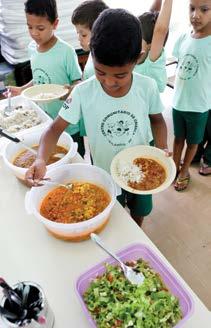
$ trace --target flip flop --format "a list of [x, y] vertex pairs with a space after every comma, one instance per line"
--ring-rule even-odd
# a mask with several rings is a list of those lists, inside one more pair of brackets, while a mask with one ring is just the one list
[[205, 176], [211, 175], [211, 166], [208, 165], [204, 163], [202, 163], [199, 169], [199, 174]]
[[186, 189], [187, 188], [190, 181], [190, 174], [189, 174], [185, 177], [180, 177], [178, 176], [174, 184], [174, 187], [176, 191], [182, 191]]

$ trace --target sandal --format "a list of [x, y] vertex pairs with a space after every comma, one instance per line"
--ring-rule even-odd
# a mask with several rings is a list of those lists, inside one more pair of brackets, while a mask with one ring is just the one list
[[202, 176], [206, 176], [211, 175], [211, 166], [208, 165], [204, 163], [202, 163], [199, 169], [199, 174], [204, 175]]
[[190, 181], [190, 177], [189, 173], [186, 177], [182, 177], [178, 176], [174, 184], [174, 187], [176, 191], [182, 191], [186, 189], [187, 188]]

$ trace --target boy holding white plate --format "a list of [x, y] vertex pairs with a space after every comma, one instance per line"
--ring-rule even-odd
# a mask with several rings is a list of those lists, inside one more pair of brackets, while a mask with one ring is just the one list
[[[73, 47], [62, 40], [56, 37], [54, 33], [59, 23], [56, 1], [54, 0], [27, 0], [25, 3], [25, 11], [29, 32], [33, 40], [29, 46], [29, 50], [31, 58], [31, 65], [33, 77], [33, 80], [21, 87], [9, 87], [13, 96], [20, 95], [22, 91], [31, 86], [38, 84], [50, 84], [69, 85], [69, 92], [73, 88], [74, 84], [81, 80], [81, 70], [77, 60], [77, 56]], [[68, 127], [66, 131], [71, 135], [74, 141], [78, 142], [80, 155], [84, 154], [83, 138], [79, 136], [79, 124], [75, 124]], [[53, 120], [57, 115], [62, 105], [62, 100], [56, 100], [48, 104], [43, 104], [42, 107]]]
[[[156, 82], [150, 78], [132, 72], [141, 52], [141, 42], [142, 38], [139, 20], [124, 9], [106, 9], [100, 15], [93, 26], [90, 46], [96, 75], [76, 86], [73, 91], [60, 110], [59, 115], [43, 134], [40, 144], [36, 160], [26, 173], [26, 180], [29, 185], [39, 185], [46, 172], [46, 162], [52, 151], [60, 135], [70, 123], [76, 124], [83, 118], [93, 158], [94, 164], [108, 171], [113, 157], [120, 151], [134, 145], [149, 145], [152, 140], [152, 132], [155, 144], [158, 148], [167, 149], [167, 131], [165, 122], [161, 113], [163, 109]], [[124, 207], [131, 194], [133, 198], [128, 204], [131, 215], [140, 226], [144, 216], [149, 214], [152, 209], [152, 195], [134, 195], [127, 192], [121, 202]]]

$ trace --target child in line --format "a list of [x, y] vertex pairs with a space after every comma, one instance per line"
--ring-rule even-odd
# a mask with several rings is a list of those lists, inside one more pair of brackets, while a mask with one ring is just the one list
[[199, 174], [204, 175], [204, 176], [211, 175], [211, 111], [210, 109], [204, 135], [203, 141], [199, 144], [197, 152], [192, 162], [200, 162]]
[[[142, 30], [142, 55], [134, 69], [135, 72], [151, 77], [156, 81], [160, 92], [164, 91], [167, 82], [166, 63], [166, 59], [164, 50], [164, 46], [167, 40], [168, 31], [172, 7], [172, 0], [165, 0], [160, 13], [158, 11], [161, 6], [162, 0], [154, 0], [149, 12], [142, 14], [139, 18]], [[95, 0], [89, 0], [84, 2], [75, 9], [72, 16], [72, 23], [75, 25], [79, 38], [80, 43], [84, 51], [90, 51], [89, 46], [92, 26], [99, 13], [108, 7], [103, 1]], [[94, 67], [90, 53], [83, 74], [83, 79], [86, 79], [90, 77], [94, 74]]]
[[[33, 80], [21, 87], [9, 87], [13, 96], [21, 94], [21, 92], [32, 85], [41, 84], [52, 84], [69, 85], [71, 89], [75, 83], [81, 79], [81, 70], [77, 60], [77, 56], [73, 47], [68, 44], [64, 41], [56, 37], [54, 33], [59, 23], [56, 1], [54, 0], [27, 0], [25, 3], [25, 10], [28, 28], [30, 35], [34, 41], [30, 42], [29, 49]], [[79, 144], [79, 152], [83, 157], [84, 151], [83, 138], [80, 137], [79, 132], [79, 124], [75, 124], [67, 128], [67, 132], [72, 136], [73, 140]], [[41, 106], [53, 120], [57, 115], [64, 101], [58, 100]]]
[[[39, 181], [43, 178], [46, 172], [46, 162], [63, 130], [71, 123], [76, 124], [83, 117], [94, 163], [109, 172], [112, 159], [121, 150], [134, 145], [149, 145], [152, 140], [150, 132], [152, 128], [155, 145], [162, 149], [167, 149], [167, 131], [165, 122], [161, 113], [163, 109], [157, 86], [153, 79], [132, 72], [141, 52], [141, 30], [139, 20], [124, 9], [106, 9], [100, 15], [93, 26], [90, 47], [95, 69], [95, 76], [77, 85], [60, 110], [59, 115], [44, 133], [41, 140], [36, 160], [26, 173], [26, 180], [29, 185], [39, 185]], [[124, 191], [119, 200], [123, 206], [128, 205], [132, 218], [140, 225], [144, 216], [149, 214], [152, 209], [152, 195], [136, 195]]]
[[[91, 31], [93, 25], [95, 21], [103, 10], [108, 9], [108, 6], [101, 0], [87, 0], [80, 4], [73, 12], [71, 19], [73, 25], [75, 26], [79, 41], [81, 46], [84, 51], [90, 51], [90, 47]], [[88, 59], [84, 68], [82, 79], [85, 80], [95, 74], [91, 56], [91, 53], [89, 53]], [[84, 137], [85, 153], [85, 157], [88, 153], [88, 157], [90, 157], [90, 151], [88, 142], [88, 138], [86, 136], [86, 132], [83, 120], [81, 118], [80, 123], [80, 136]]]
[[[103, 1], [99, 0], [89, 0], [82, 2], [73, 12], [71, 19], [72, 23], [75, 27], [77, 32], [79, 41], [81, 46], [84, 51], [90, 51], [90, 45], [91, 33], [92, 27], [95, 21], [103, 10], [108, 9], [108, 6]], [[91, 53], [90, 53], [88, 57], [88, 59], [83, 72], [83, 80], [85, 80], [94, 75], [94, 67], [92, 62]]]
[[[135, 72], [148, 76], [154, 79], [158, 86], [160, 92], [163, 92], [166, 86], [167, 81], [166, 62], [166, 58], [164, 48], [165, 44], [167, 40], [173, 0], [165, 0], [160, 11], [160, 12], [150, 9], [153, 11], [146, 12], [138, 17], [140, 21], [142, 30], [142, 54], [137, 64], [134, 69]], [[159, 5], [163, 1], [155, 1], [154, 8], [158, 9]]]
[[[211, 49], [211, 0], [190, 0], [189, 7], [189, 15], [192, 28], [191, 32], [186, 33], [181, 36], [176, 43], [173, 54], [178, 60], [174, 97], [173, 98], [173, 113], [174, 133], [175, 137], [174, 142], [173, 157], [178, 171], [178, 175], [174, 185], [175, 190], [180, 191], [185, 190], [189, 184], [190, 178], [189, 167], [196, 153], [197, 149], [203, 138], [208, 116], [208, 112], [211, 104], [210, 79], [211, 73], [211, 63], [210, 59]], [[181, 156], [184, 146], [186, 140], [187, 146], [183, 163], [181, 166]]]

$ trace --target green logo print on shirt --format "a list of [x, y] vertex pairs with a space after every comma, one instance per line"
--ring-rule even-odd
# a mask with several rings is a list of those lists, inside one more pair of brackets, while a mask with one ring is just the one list
[[191, 79], [197, 74], [199, 66], [198, 61], [196, 57], [190, 54], [187, 54], [182, 58], [181, 63], [179, 67], [179, 78], [183, 80], [189, 80]]
[[37, 69], [33, 70], [33, 80], [34, 84], [52, 84], [51, 79], [47, 72], [44, 72], [46, 71], [40, 68], [35, 68]]
[[107, 115], [103, 120], [101, 124], [101, 131], [103, 135], [107, 140], [108, 142], [114, 146], [126, 146], [131, 143], [132, 140], [137, 130], [138, 124], [138, 122], [135, 116], [131, 113], [127, 111], [122, 110], [118, 110]]

